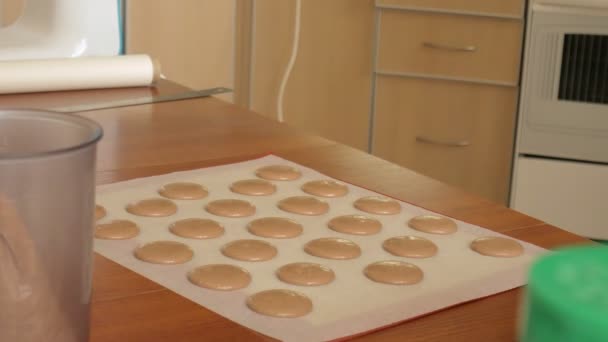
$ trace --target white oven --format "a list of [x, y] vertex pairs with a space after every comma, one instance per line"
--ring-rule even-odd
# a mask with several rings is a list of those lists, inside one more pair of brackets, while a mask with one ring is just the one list
[[593, 238], [608, 239], [608, 0], [538, 0], [531, 4], [529, 9], [517, 135], [512, 185], [511, 204], [514, 208], [579, 234]]

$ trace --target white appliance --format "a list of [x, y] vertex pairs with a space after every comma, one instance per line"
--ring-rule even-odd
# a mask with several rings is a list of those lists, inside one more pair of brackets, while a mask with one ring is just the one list
[[511, 207], [583, 236], [608, 240], [608, 1], [594, 0], [539, 0], [531, 4], [529, 9], [519, 114], [518, 132], [516, 142], [511, 199]]
[[85, 56], [110, 56], [120, 54], [122, 43], [120, 8], [121, 4], [120, 0], [25, 0], [24, 8], [22, 14], [14, 24], [0, 29], [0, 60], [31, 59], [40, 59]]

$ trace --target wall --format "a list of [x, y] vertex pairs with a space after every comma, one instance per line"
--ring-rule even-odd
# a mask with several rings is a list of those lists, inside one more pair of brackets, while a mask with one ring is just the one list
[[9, 25], [15, 21], [18, 18], [23, 6], [25, 0], [0, 0], [0, 27]]
[[[373, 0], [302, 0], [301, 32], [299, 54], [286, 89], [284, 110], [286, 123], [363, 150], [368, 148], [372, 55], [374, 20]], [[253, 23], [249, 94], [248, 103], [252, 109], [270, 117], [277, 117], [276, 101], [280, 82], [290, 55], [293, 35], [295, 0], [255, 0], [253, 6]]]
[[[160, 60], [164, 76], [191, 88], [201, 89], [219, 86], [234, 87], [234, 22], [235, 0], [181, 0], [177, 1], [155, 0], [127, 0], [126, 53], [148, 53]], [[232, 93], [220, 96], [228, 100], [232, 100]]]

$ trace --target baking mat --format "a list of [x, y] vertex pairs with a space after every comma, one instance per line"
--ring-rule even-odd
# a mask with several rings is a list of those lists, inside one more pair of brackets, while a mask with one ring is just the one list
[[[369, 190], [349, 184], [349, 194], [339, 198], [324, 198], [330, 205], [329, 213], [318, 216], [307, 216], [288, 213], [277, 208], [276, 203], [281, 199], [296, 195], [306, 195], [300, 190], [301, 185], [311, 180], [333, 179], [318, 172], [273, 155], [265, 157], [244, 162], [132, 180], [99, 186], [97, 190], [97, 203], [105, 207], [109, 214], [97, 223], [118, 219], [126, 219], [136, 222], [141, 228], [140, 236], [127, 240], [95, 240], [95, 251], [116, 262], [237, 323], [271, 337], [288, 341], [312, 341], [333, 340], [360, 334], [461, 303], [505, 291], [525, 284], [527, 270], [532, 260], [545, 249], [520, 241], [525, 251], [524, 255], [514, 258], [498, 258], [482, 256], [469, 249], [469, 242], [478, 237], [504, 235], [457, 220], [458, 232], [448, 235], [429, 234], [408, 228], [406, 222], [414, 216], [435, 213], [402, 201], [402, 213], [395, 215], [374, 215], [361, 212], [352, 206], [357, 198], [378, 194]], [[127, 213], [124, 208], [130, 202], [146, 198], [160, 197], [157, 192], [162, 185], [176, 181], [200, 183], [209, 190], [209, 196], [200, 200], [173, 200], [179, 207], [177, 214], [167, 217], [140, 217]], [[294, 290], [307, 295], [313, 302], [314, 307], [312, 313], [299, 318], [276, 318], [264, 316], [249, 310], [245, 303], [247, 297], [257, 292], [277, 288]], [[191, 284], [186, 277], [187, 272], [196, 267], [213, 263], [225, 263], [240, 266], [252, 274], [252, 283], [244, 289], [228, 292], [208, 290]], [[255, 178], [255, 170], [263, 166], [278, 164], [294, 166], [302, 171], [302, 177], [294, 181], [276, 181], [277, 192], [269, 196], [249, 196], [232, 193], [228, 187], [234, 181]], [[375, 283], [366, 278], [362, 271], [368, 264], [384, 260], [402, 260], [419, 266], [424, 271], [424, 280], [418, 284], [403, 286]], [[133, 256], [133, 251], [138, 245], [155, 240], [170, 240], [185, 243], [195, 251], [192, 261], [178, 265], [161, 265], [142, 262]], [[331, 284], [315, 287], [296, 286], [281, 282], [275, 275], [275, 271], [281, 266], [292, 262], [310, 262], [322, 264], [333, 269], [337, 278]], [[359, 258], [348, 260], [336, 260], [324, 259], [306, 254], [302, 247], [306, 242], [321, 237], [338, 237], [351, 240], [361, 246], [362, 254]], [[278, 256], [268, 261], [252, 262], [234, 260], [222, 255], [219, 248], [226, 243], [238, 239], [261, 239], [273, 244], [278, 250]], [[404, 235], [422, 236], [432, 241], [439, 247], [438, 255], [427, 259], [416, 259], [393, 256], [382, 248], [382, 242], [391, 237]], [[246, 228], [247, 223], [258, 217], [277, 216], [293, 219], [304, 226], [304, 232], [299, 237], [288, 239], [275, 239], [252, 236]], [[168, 225], [178, 220], [192, 217], [209, 218], [220, 222], [225, 228], [225, 234], [215, 239], [200, 240], [181, 238], [168, 231]], [[331, 218], [347, 214], [364, 214], [382, 221], [383, 229], [375, 235], [359, 236], [340, 233], [327, 228], [327, 223]], [[203, 208], [209, 201], [228, 198], [248, 200], [258, 209], [254, 216], [242, 218], [224, 218], [207, 213]]]

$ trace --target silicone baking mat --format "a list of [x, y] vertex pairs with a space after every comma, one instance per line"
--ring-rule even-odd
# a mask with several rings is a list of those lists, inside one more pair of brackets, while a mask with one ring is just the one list
[[[349, 192], [346, 196], [337, 198], [322, 198], [330, 204], [329, 212], [319, 216], [305, 216], [282, 211], [276, 205], [279, 200], [293, 195], [306, 195], [299, 187], [310, 180], [333, 179], [314, 170], [272, 155], [265, 157], [244, 162], [132, 180], [101, 186], [97, 188], [97, 203], [105, 207], [108, 214], [98, 224], [116, 219], [126, 219], [136, 222], [142, 230], [137, 237], [126, 240], [95, 240], [95, 251], [116, 262], [237, 323], [271, 337], [288, 341], [310, 341], [333, 340], [359, 334], [410, 319], [461, 303], [505, 291], [525, 284], [527, 270], [531, 262], [544, 249], [522, 241], [524, 255], [513, 258], [500, 258], [483, 256], [469, 249], [470, 242], [479, 236], [504, 236], [495, 232], [457, 220], [458, 232], [448, 235], [430, 234], [414, 230], [407, 226], [407, 221], [414, 216], [435, 213], [408, 203], [399, 201], [403, 211], [396, 215], [376, 215], [364, 213], [352, 207], [357, 198], [379, 194], [348, 183]], [[194, 182], [206, 186], [210, 195], [200, 200], [173, 200], [178, 206], [178, 213], [167, 217], [139, 217], [126, 212], [125, 207], [128, 203], [145, 198], [158, 198], [158, 188], [170, 182]], [[305, 294], [313, 301], [313, 312], [298, 318], [274, 318], [253, 312], [246, 305], [247, 296], [268, 289], [289, 289]], [[250, 272], [253, 281], [245, 288], [234, 291], [215, 291], [196, 286], [189, 282], [186, 275], [192, 268], [213, 263], [233, 264]], [[228, 186], [235, 181], [256, 178], [255, 170], [266, 165], [291, 165], [302, 171], [302, 177], [293, 181], [275, 181], [277, 192], [268, 196], [247, 196], [231, 192]], [[424, 280], [413, 285], [392, 285], [373, 282], [362, 273], [367, 264], [384, 260], [401, 260], [417, 265], [424, 271]], [[158, 240], [178, 241], [188, 245], [194, 250], [194, 258], [187, 263], [175, 265], [162, 265], [143, 262], [134, 257], [133, 252], [136, 247], [144, 243]], [[293, 262], [314, 262], [330, 267], [335, 273], [335, 280], [330, 284], [313, 287], [290, 285], [279, 280], [274, 273], [281, 266]], [[357, 243], [362, 248], [362, 256], [349, 260], [334, 260], [315, 257], [304, 252], [303, 246], [307, 241], [323, 237], [341, 237]], [[382, 248], [382, 242], [388, 238], [403, 235], [421, 236], [434, 242], [439, 248], [437, 256], [425, 259], [404, 258], [391, 255]], [[271, 260], [260, 262], [238, 261], [225, 256], [219, 251], [223, 245], [236, 239], [257, 239], [269, 242], [278, 249], [278, 255]], [[285, 239], [262, 238], [249, 233], [245, 226], [253, 219], [270, 216], [291, 218], [305, 227], [303, 233], [295, 238]], [[214, 219], [224, 226], [226, 232], [220, 237], [202, 240], [181, 238], [171, 233], [167, 226], [178, 220], [193, 217]], [[365, 236], [344, 234], [328, 229], [327, 222], [334, 217], [348, 214], [362, 214], [379, 219], [384, 227], [378, 234]], [[208, 202], [216, 199], [241, 199], [253, 202], [257, 209], [255, 216], [240, 218], [226, 218], [210, 214], [203, 209]]]

